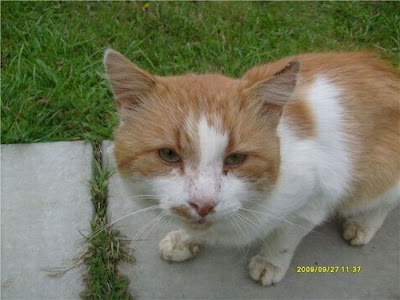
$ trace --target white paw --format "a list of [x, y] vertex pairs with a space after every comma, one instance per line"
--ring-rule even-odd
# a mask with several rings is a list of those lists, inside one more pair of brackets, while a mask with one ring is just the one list
[[359, 246], [367, 244], [371, 239], [373, 235], [374, 234], [369, 232], [369, 231], [362, 227], [360, 225], [353, 221], [345, 221], [342, 226], [343, 230], [343, 234], [342, 232], [343, 237], [350, 245], [355, 246]]
[[159, 244], [160, 253], [162, 258], [167, 261], [183, 261], [191, 258], [197, 255], [200, 249], [200, 244], [191, 240], [189, 236], [185, 232], [181, 231], [172, 231], [164, 239], [163, 238]]
[[287, 271], [271, 263], [264, 257], [260, 255], [255, 255], [251, 260], [248, 267], [249, 271], [250, 277], [264, 286], [269, 286], [280, 281], [283, 277]]

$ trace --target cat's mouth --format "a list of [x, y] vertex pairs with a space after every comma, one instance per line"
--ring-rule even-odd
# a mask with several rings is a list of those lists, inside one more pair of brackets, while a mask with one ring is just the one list
[[202, 225], [208, 223], [209, 221], [204, 218], [201, 218], [197, 220], [196, 221], [197, 224]]
[[202, 217], [203, 218], [199, 218], [191, 220], [190, 223], [189, 222], [191, 228], [197, 230], [205, 230], [209, 228], [212, 224], [212, 222], [208, 220], [207, 219]]
[[184, 205], [179, 205], [181, 206], [175, 206], [170, 208], [171, 212], [175, 214], [185, 218], [187, 222], [192, 229], [200, 230], [204, 230], [209, 228], [213, 223], [214, 222], [210, 221], [207, 217], [203, 217], [197, 216], [199, 217], [193, 217], [188, 207]]

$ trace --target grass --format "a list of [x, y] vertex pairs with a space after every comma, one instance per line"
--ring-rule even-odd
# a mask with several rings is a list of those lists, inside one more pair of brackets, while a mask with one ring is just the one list
[[119, 273], [117, 267], [120, 262], [134, 262], [127, 249], [126, 244], [118, 232], [113, 229], [109, 224], [107, 216], [108, 180], [110, 173], [107, 169], [102, 166], [102, 161], [101, 142], [94, 145], [93, 176], [91, 183], [91, 194], [95, 212], [91, 225], [93, 235], [87, 239], [89, 246], [84, 261], [88, 267], [86, 278], [85, 276], [86, 290], [80, 295], [84, 299], [96, 299], [100, 300], [107, 299], [130, 299], [132, 298], [128, 290], [129, 281]]
[[400, 3], [392, 2], [286, 2], [235, 2], [227, 3], [175, 2], [169, 3], [149, 2], [60, 2], [3, 2], [1, 19], [2, 37], [1, 43], [2, 95], [1, 143], [14, 143], [83, 139], [95, 142], [112, 138], [112, 129], [117, 122], [116, 109], [107, 82], [98, 75], [103, 72], [102, 57], [105, 47], [112, 47], [125, 54], [140, 66], [159, 75], [181, 74], [187, 72], [221, 72], [230, 76], [239, 76], [254, 65], [277, 59], [284, 56], [302, 52], [338, 50], [352, 50], [370, 48], [380, 51], [399, 66], [400, 58]]
[[[110, 174], [101, 164], [100, 140], [112, 139], [112, 130], [118, 119], [112, 95], [106, 80], [99, 75], [103, 73], [102, 58], [105, 48], [111, 47], [123, 53], [144, 69], [159, 75], [173, 75], [189, 72], [218, 72], [237, 77], [256, 64], [272, 61], [285, 56], [304, 52], [369, 49], [377, 50], [400, 67], [400, 2], [222, 2], [218, 3], [190, 2], [6, 2], [1, 3], [1, 69], [2, 73], [1, 90], [1, 143], [20, 143], [84, 139], [94, 143], [95, 160], [93, 165], [92, 198], [96, 213], [91, 224], [93, 233], [107, 225], [107, 181]], [[87, 288], [81, 297], [87, 299], [127, 299], [131, 297], [127, 291], [128, 281], [117, 272], [118, 262], [133, 260], [128, 254], [118, 233], [109, 226], [107, 229], [89, 239], [89, 255], [85, 261], [88, 266], [88, 273], [85, 281]]]

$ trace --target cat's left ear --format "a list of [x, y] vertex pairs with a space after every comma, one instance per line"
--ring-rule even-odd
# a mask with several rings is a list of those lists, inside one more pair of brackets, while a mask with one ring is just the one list
[[290, 100], [295, 89], [300, 69], [300, 63], [297, 61], [293, 61], [288, 63], [288, 65], [278, 72], [271, 78], [256, 83], [248, 89], [252, 97], [260, 101], [267, 106], [269, 106], [275, 110], [281, 111], [282, 107]]
[[141, 69], [134, 64], [127, 58], [120, 53], [109, 48], [105, 53], [104, 58], [104, 63], [108, 79], [112, 87], [113, 92], [119, 108], [131, 107], [137, 104], [140, 100], [144, 99], [154, 91], [156, 84], [156, 78], [147, 72]]

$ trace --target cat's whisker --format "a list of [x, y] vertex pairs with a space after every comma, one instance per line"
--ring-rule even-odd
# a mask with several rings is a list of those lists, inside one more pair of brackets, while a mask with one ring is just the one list
[[[234, 227], [238, 234], [239, 234], [243, 231], [240, 230], [239, 232], [240, 227], [236, 221], [235, 218], [237, 217], [234, 215], [230, 220], [229, 218], [229, 222], [234, 225]], [[237, 263], [240, 264], [246, 257], [248, 252], [245, 251], [242, 245], [237, 245], [237, 246], [241, 251], [243, 255], [242, 259]]]
[[245, 216], [239, 212], [238, 211], [238, 216], [242, 218], [249, 223], [255, 227], [253, 228], [260, 229], [262, 230], [262, 227], [252, 221]]
[[268, 213], [272, 214], [276, 217], [280, 217], [281, 214], [280, 213], [273, 210], [269, 207], [268, 206], [261, 203], [259, 202], [265, 200], [264, 198], [254, 197], [247, 197], [246, 200], [247, 202], [258, 205], [259, 206], [266, 210]]
[[141, 236], [143, 232], [145, 232], [147, 228], [153, 224], [155, 222], [166, 214], [165, 212], [162, 212], [150, 220], [146, 223], [140, 228], [132, 239], [133, 242], [137, 240], [137, 238]]
[[[258, 223], [261, 224], [261, 221], [259, 217], [257, 216], [259, 215], [253, 214], [251, 215], [256, 218]], [[242, 210], [242, 208], [239, 209]]]
[[95, 232], [93, 234], [89, 239], [89, 241], [108, 228], [120, 221], [129, 217], [131, 217], [139, 213], [156, 209], [160, 209], [160, 205], [158, 204], [136, 211], [132, 212], [119, 218], [104, 226]]
[[251, 213], [255, 213], [267, 216], [281, 221], [302, 229], [307, 229], [304, 227], [299, 225], [285, 219], [273, 214], [273, 213], [267, 210], [263, 212], [258, 211], [249, 209], [247, 208], [241, 208], [241, 210], [247, 211]]
[[279, 213], [275, 211], [274, 212], [271, 208], [264, 204], [263, 204], [259, 202], [264, 200], [263, 198], [249, 197], [245, 199], [247, 200], [247, 201], [251, 203], [253, 203], [260, 206], [264, 208], [269, 212], [275, 214], [275, 215], [279, 215]]
[[289, 224], [300, 229], [303, 229], [312, 234], [313, 233], [320, 234], [324, 234], [314, 229], [310, 230], [310, 228], [306, 227], [300, 225], [290, 221], [279, 215], [281, 214], [274, 212], [270, 207], [258, 202], [263, 200], [262, 198], [254, 197], [247, 197], [246, 200], [251, 203], [258, 205], [263, 208], [264, 212], [262, 212], [254, 211], [259, 214], [263, 214], [270, 217], [281, 221]]
[[152, 230], [160, 224], [162, 219], [166, 216], [167, 213], [164, 213], [164, 214], [160, 216], [160, 218], [155, 221], [151, 226], [151, 228], [148, 227], [149, 229], [145, 235], [144, 235], [142, 239], [145, 240], [149, 234], [150, 234]]
[[[246, 234], [244, 230], [245, 228], [246, 227], [241, 218], [237, 215], [237, 220], [236, 218], [238, 226], [238, 227], [242, 234], [244, 240], [245, 238], [246, 240]], [[241, 223], [242, 225], [242, 226], [240, 225]], [[239, 222], [240, 220], [240, 224]]]
[[[261, 235], [259, 235], [259, 237], [263, 243], [263, 246], [268, 247], [266, 248], [270, 249], [269, 243], [267, 242], [268, 238], [268, 234], [266, 230], [264, 229], [263, 231], [262, 227], [259, 227], [260, 230], [261, 228]], [[251, 213], [252, 216], [257, 217], [255, 214]], [[259, 232], [258, 229], [257, 231]]]
[[244, 232], [243, 229], [242, 229], [237, 221], [236, 217], [237, 217], [236, 213], [235, 215], [233, 215], [231, 219], [234, 223], [232, 223], [236, 225], [234, 226], [238, 229], [238, 233], [242, 235], [243, 239], [244, 238], [246, 237]]
[[[159, 217], [146, 227], [146, 229], [141, 233], [142, 237], [141, 236], [140, 240], [145, 240], [155, 227], [156, 227], [160, 224], [162, 219], [167, 215], [165, 213], [159, 216]], [[139, 239], [137, 238], [134, 240], [136, 241]]]
[[166, 214], [165, 212], [162, 212], [153, 218], [139, 229], [138, 231], [132, 239], [129, 248], [133, 250], [133, 246], [134, 242], [138, 241], [138, 239], [149, 227], [163, 218]]
[[130, 198], [141, 197], [161, 197], [160, 195], [152, 194], [143, 194], [139, 195], [135, 195], [130, 197]]
[[137, 196], [131, 196], [126, 198], [131, 200], [135, 199], [161, 199], [166, 198], [158, 195], [135, 195]]
[[305, 231], [323, 235], [322, 233], [315, 230], [311, 229], [308, 227], [302, 226], [298, 224], [292, 222], [284, 218], [281, 218], [275, 215], [269, 211], [265, 208], [265, 211], [263, 212], [252, 210], [245, 208], [240, 208], [243, 210], [250, 212], [259, 214], [264, 215], [268, 217], [276, 219], [286, 223], [292, 226]]
[[238, 216], [239, 216], [249, 223], [249, 225], [253, 226], [258, 233], [261, 233], [260, 237], [263, 241], [265, 243], [267, 242], [264, 239], [264, 235], [267, 233], [265, 229], [264, 229], [259, 225], [255, 223], [245, 216], [239, 212], [238, 211]]
[[[260, 236], [259, 231], [260, 228], [262, 232], [260, 233], [266, 233], [262, 231], [262, 228], [257, 225], [253, 222], [247, 218], [242, 214], [238, 211], [237, 214], [237, 216], [241, 221], [244, 225], [247, 230], [248, 228], [248, 230], [251, 235], [251, 230], [252, 232], [254, 228], [258, 236]], [[247, 258], [251, 245], [251, 243], [248, 243], [247, 246], [247, 250], [243, 257], [241, 261], [242, 261], [246, 258]], [[264, 241], [265, 244], [265, 241], [263, 237], [260, 238]]]
[[245, 219], [240, 213], [241, 212], [237, 212], [237, 217], [238, 219], [241, 223], [248, 233], [249, 234], [251, 234], [251, 231], [253, 231], [253, 228], [250, 226], [249, 228], [249, 224], [251, 224], [247, 221]]

